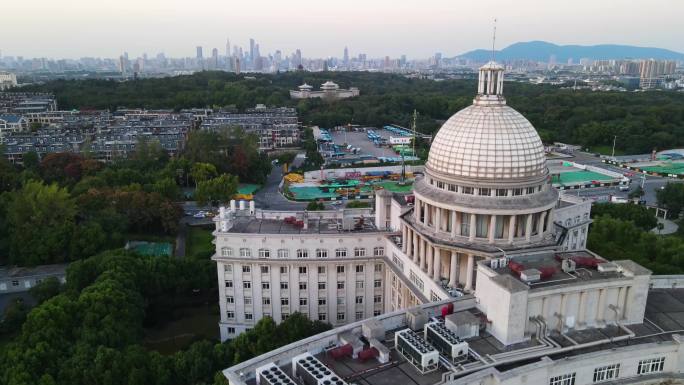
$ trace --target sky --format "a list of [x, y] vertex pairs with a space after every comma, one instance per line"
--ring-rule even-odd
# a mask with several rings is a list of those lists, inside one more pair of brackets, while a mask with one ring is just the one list
[[279, 49], [288, 55], [299, 47], [305, 57], [341, 57], [344, 47], [348, 46], [352, 57], [364, 52], [370, 57], [399, 56], [404, 53], [410, 58], [424, 58], [439, 52], [448, 57], [474, 49], [492, 47], [493, 18], [497, 19], [497, 49], [519, 41], [543, 40], [559, 44], [576, 44], [587, 45], [609, 43], [656, 47], [684, 52], [684, 0], [497, 0], [477, 1], [455, 0], [256, 0], [6, 0], [2, 6], [3, 20], [0, 24], [0, 49], [3, 56], [47, 57], [51, 58], [116, 57], [126, 51], [132, 57], [162, 52], [171, 57], [194, 57], [196, 46], [203, 46], [206, 57], [214, 47], [224, 54], [227, 37], [232, 45], [249, 46], [249, 37], [256, 40], [263, 55]]

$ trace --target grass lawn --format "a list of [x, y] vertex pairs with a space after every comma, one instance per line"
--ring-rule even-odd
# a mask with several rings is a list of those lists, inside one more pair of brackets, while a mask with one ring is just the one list
[[215, 247], [212, 243], [213, 237], [212, 232], [214, 228], [190, 226], [188, 230], [186, 241], [186, 255], [191, 257], [204, 256], [210, 257], [214, 253]]
[[143, 344], [147, 349], [154, 350], [166, 355], [172, 354], [187, 347], [195, 341], [201, 339], [219, 340], [219, 331], [218, 324], [219, 320], [218, 309], [218, 305], [215, 303], [199, 306], [188, 307], [181, 310], [183, 314], [181, 318], [167, 323], [161, 327], [146, 329]]

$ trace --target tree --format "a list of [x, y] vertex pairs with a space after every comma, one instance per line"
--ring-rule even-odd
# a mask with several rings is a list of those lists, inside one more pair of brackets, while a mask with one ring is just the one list
[[[18, 173], [14, 166], [2, 156], [0, 156], [0, 193], [7, 191], [10, 191], [17, 187], [19, 179]], [[2, 145], [0, 145], [0, 154], [4, 154], [4, 149]]]
[[663, 189], [657, 190], [656, 195], [659, 206], [667, 209], [669, 218], [678, 218], [684, 206], [684, 184], [678, 183], [667, 183]]
[[78, 154], [64, 152], [66, 153], [50, 153], [45, 156], [40, 163], [40, 173], [44, 180], [48, 183], [56, 182], [62, 184], [71, 184], [77, 182], [81, 179], [83, 158]]
[[40, 304], [53, 297], [57, 295], [61, 292], [62, 285], [56, 277], [49, 277], [38, 284], [32, 287], [29, 292], [34, 299]]
[[207, 163], [198, 162], [193, 164], [190, 173], [190, 175], [193, 179], [197, 188], [198, 183], [206, 181], [215, 177], [218, 175], [216, 167], [213, 164]]
[[633, 204], [621, 204], [599, 203], [592, 206], [592, 217], [599, 217], [605, 215], [618, 219], [628, 221], [632, 221], [636, 226], [645, 231], [649, 231], [657, 226], [657, 220], [653, 212], [648, 210], [645, 206]]
[[30, 181], [21, 189], [12, 194], [7, 210], [10, 250], [10, 262], [22, 265], [36, 265], [40, 264], [62, 262], [69, 259], [67, 251], [75, 223], [76, 207], [67, 190], [54, 184], [46, 185], [41, 182]]
[[313, 201], [309, 202], [306, 208], [306, 210], [311, 211], [318, 211], [325, 210], [325, 206], [323, 202], [316, 201]]
[[194, 196], [195, 199], [198, 203], [203, 204], [218, 202], [227, 202], [237, 193], [238, 183], [238, 178], [234, 176], [226, 174], [222, 174], [221, 176], [205, 181], [199, 183]]
[[29, 309], [22, 298], [15, 298], [8, 303], [0, 320], [0, 335], [13, 333], [19, 329], [25, 320], [28, 313]]

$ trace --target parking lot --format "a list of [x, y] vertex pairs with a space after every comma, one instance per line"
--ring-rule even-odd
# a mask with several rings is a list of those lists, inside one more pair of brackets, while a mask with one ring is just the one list
[[[366, 132], [356, 132], [332, 131], [331, 134], [335, 144], [340, 145], [347, 144], [360, 149], [359, 155], [371, 155], [377, 157], [395, 157], [399, 156], [390, 148], [384, 147], [376, 147], [368, 138]], [[384, 138], [389, 138], [389, 134], [387, 131], [379, 129], [374, 129], [375, 132], [379, 134]]]

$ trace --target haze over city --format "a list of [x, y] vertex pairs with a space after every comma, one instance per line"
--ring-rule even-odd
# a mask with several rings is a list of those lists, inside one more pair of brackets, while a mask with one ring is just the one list
[[75, 58], [88, 56], [116, 57], [125, 51], [134, 56], [164, 52], [167, 56], [178, 57], [194, 56], [195, 46], [216, 47], [222, 52], [227, 37], [236, 45], [247, 46], [250, 37], [260, 41], [262, 52], [282, 51], [287, 54], [298, 48], [308, 57], [340, 56], [343, 47], [348, 46], [351, 54], [365, 53], [370, 57], [392, 56], [427, 57], [437, 52], [452, 56], [474, 49], [491, 47], [492, 19], [498, 18], [497, 48], [519, 41], [544, 40], [560, 44], [627, 44], [665, 48], [682, 52], [684, 45], [680, 35], [673, 32], [672, 27], [679, 24], [684, 13], [684, 2], [672, 0], [655, 0], [647, 3], [632, 1], [598, 1], [550, 2], [537, 0], [522, 3], [497, 0], [488, 3], [429, 0], [418, 3], [386, 0], [364, 1], [352, 0], [343, 4], [308, 0], [293, 2], [242, 2], [202, 0], [189, 3], [178, 0], [120, 1], [106, 0], [101, 1], [71, 0], [61, 1], [30, 0], [5, 2], [3, 13], [10, 16], [0, 26], [0, 49], [3, 55], [31, 57]]

